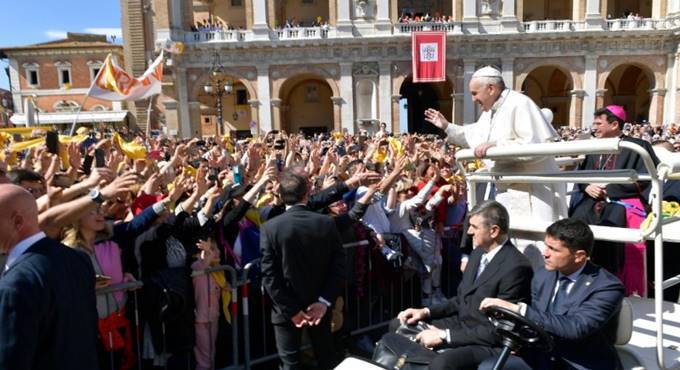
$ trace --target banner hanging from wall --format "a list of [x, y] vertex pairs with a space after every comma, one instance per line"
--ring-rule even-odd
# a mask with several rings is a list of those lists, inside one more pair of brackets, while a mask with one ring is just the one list
[[412, 70], [414, 83], [440, 82], [446, 80], [446, 32], [412, 32]]

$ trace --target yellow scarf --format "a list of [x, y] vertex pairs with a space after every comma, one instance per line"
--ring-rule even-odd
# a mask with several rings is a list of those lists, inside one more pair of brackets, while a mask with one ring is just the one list
[[227, 281], [224, 271], [217, 271], [215, 272], [211, 272], [210, 275], [221, 289], [222, 305], [222, 310], [226, 320], [229, 323], [231, 323], [231, 317], [230, 313], [229, 306], [231, 302], [231, 289], [230, 285]]

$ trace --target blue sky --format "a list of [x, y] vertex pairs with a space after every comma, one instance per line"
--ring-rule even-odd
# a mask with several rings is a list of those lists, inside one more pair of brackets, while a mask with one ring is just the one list
[[[0, 47], [18, 46], [65, 38], [67, 32], [85, 32], [112, 35], [117, 35], [117, 42], [122, 42], [121, 31], [120, 0], [100, 0], [96, 1], [86, 0], [4, 0], [0, 20]], [[9, 84], [5, 72], [6, 60], [0, 60], [0, 88], [9, 89]]]

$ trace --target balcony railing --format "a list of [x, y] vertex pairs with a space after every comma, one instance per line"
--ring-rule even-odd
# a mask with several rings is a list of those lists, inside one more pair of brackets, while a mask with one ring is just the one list
[[643, 30], [666, 29], [666, 22], [662, 20], [657, 20], [649, 18], [645, 18], [643, 19], [619, 19], [607, 20], [606, 24], [608, 30], [612, 31], [623, 30]]
[[[395, 23], [391, 32], [395, 35], [406, 35], [418, 31], [441, 31], [451, 34], [463, 34], [468, 33], [491, 34], [506, 33], [507, 31], [501, 28], [501, 23], [468, 24], [459, 22], [416, 22], [412, 23]], [[648, 18], [635, 20], [629, 19], [622, 19], [604, 20], [603, 30], [612, 32], [658, 30], [680, 28], [680, 17], [670, 17], [666, 19], [654, 19]], [[274, 41], [297, 40], [308, 40], [332, 38], [336, 37], [335, 28], [327, 26], [319, 27], [301, 27], [277, 29], [269, 31], [269, 40]], [[184, 33], [184, 41], [188, 43], [239, 42], [254, 40], [252, 30], [228, 30], [226, 31], [189, 31]], [[551, 33], [574, 32], [592, 30], [586, 26], [586, 21], [576, 21], [567, 19], [563, 20], [528, 21], [523, 23], [518, 33]]]
[[446, 23], [424, 22], [416, 22], [412, 23], [399, 23], [394, 25], [394, 34], [407, 34], [412, 32], [421, 31], [444, 31], [448, 33], [451, 32], [459, 32], [461, 28], [459, 23], [452, 22]]
[[189, 32], [185, 33], [185, 43], [206, 42], [238, 42], [245, 41], [246, 37], [247, 31], [239, 30], [230, 30], [226, 31], [203, 31]]
[[526, 32], [568, 32], [582, 29], [584, 26], [584, 22], [581, 22], [569, 20], [545, 20], [543, 21], [535, 21], [523, 22], [524, 30]]
[[303, 27], [287, 28], [275, 30], [270, 33], [272, 40], [279, 40], [302, 39], [315, 39], [328, 38], [330, 29], [331, 28], [323, 26], [325, 27]]

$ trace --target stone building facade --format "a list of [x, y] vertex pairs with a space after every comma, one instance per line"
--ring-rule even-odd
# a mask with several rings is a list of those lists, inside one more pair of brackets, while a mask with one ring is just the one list
[[[680, 3], [676, 0], [570, 0], [559, 2], [544, 0], [252, 0], [122, 0], [125, 53], [129, 69], [143, 71], [150, 58], [170, 40], [185, 43], [185, 52], [171, 57], [165, 74], [163, 95], [156, 102], [160, 120], [172, 135], [193, 136], [214, 132], [217, 97], [204, 93], [203, 85], [209, 83], [217, 55], [234, 91], [222, 96], [224, 130], [248, 131], [252, 125], [263, 131], [274, 129], [314, 131], [375, 129], [380, 121], [387, 122], [394, 131], [428, 132], [432, 128], [423, 122], [422, 111], [432, 106], [456, 123], [473, 122], [480, 113], [468, 94], [468, 82], [474, 70], [483, 65], [494, 65], [502, 71], [506, 84], [529, 95], [539, 106], [553, 109], [556, 126], [589, 127], [595, 108], [614, 103], [625, 105], [631, 121], [647, 121], [657, 124], [680, 122], [678, 47], [680, 24]], [[416, 84], [411, 82], [411, 31], [434, 30], [447, 32], [447, 82]], [[446, 22], [434, 21], [446, 15]], [[144, 114], [143, 107], [132, 113]]]
[[[84, 124], [113, 123], [125, 120], [128, 111], [123, 111], [120, 103], [91, 98], [85, 99], [86, 93], [108, 54], [113, 53], [120, 65], [124, 65], [122, 52], [124, 46], [109, 43], [105, 36], [99, 35], [68, 33], [66, 39], [37, 44], [5, 48], [0, 50], [0, 58], [8, 59], [11, 94], [14, 112], [10, 122], [16, 125], [35, 124], [72, 124], [76, 112], [83, 106], [78, 121]], [[38, 111], [35, 115], [26, 112]]]

